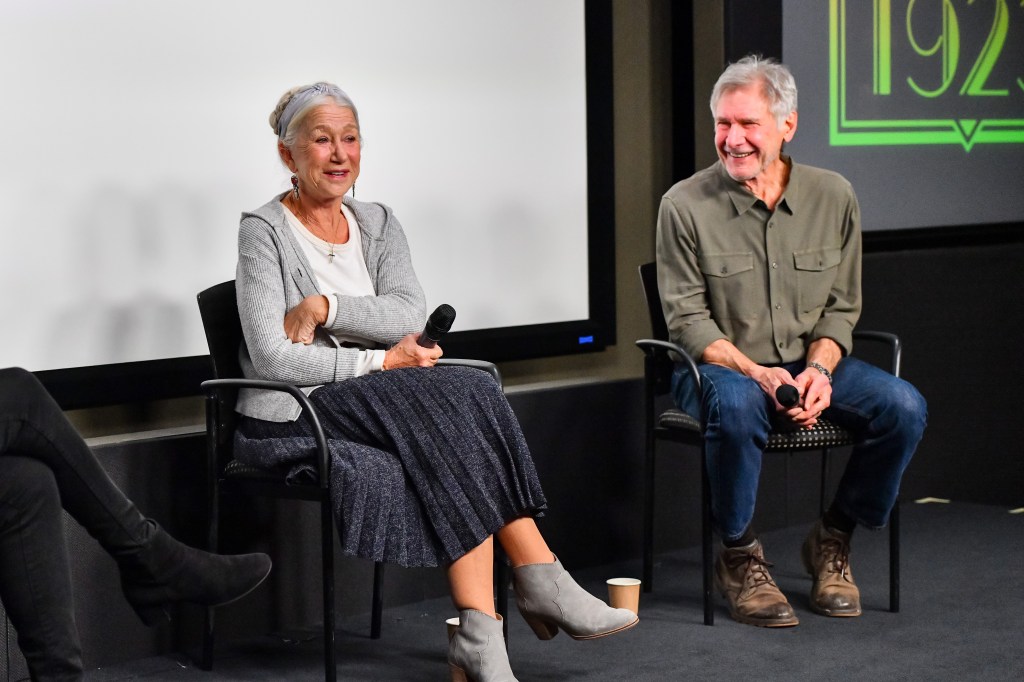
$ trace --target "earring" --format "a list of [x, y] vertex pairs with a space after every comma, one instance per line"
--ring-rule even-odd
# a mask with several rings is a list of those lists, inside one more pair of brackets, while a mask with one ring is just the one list
[[352, 197], [353, 198], [357, 197], [356, 196], [356, 190], [355, 192], [356, 186], [354, 182], [351, 189]]
[[299, 197], [299, 181], [296, 175], [291, 175], [291, 182], [293, 189], [294, 196], [297, 200]]

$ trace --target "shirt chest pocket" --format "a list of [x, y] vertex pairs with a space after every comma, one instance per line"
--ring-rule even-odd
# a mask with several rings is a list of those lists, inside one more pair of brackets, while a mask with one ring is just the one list
[[757, 316], [764, 306], [764, 298], [756, 288], [756, 276], [753, 253], [749, 252], [705, 254], [698, 255], [698, 265], [706, 283], [708, 302], [712, 317], [719, 319], [747, 319]]
[[841, 249], [829, 247], [793, 252], [794, 266], [796, 272], [800, 311], [804, 313], [821, 310], [827, 303], [842, 258]]

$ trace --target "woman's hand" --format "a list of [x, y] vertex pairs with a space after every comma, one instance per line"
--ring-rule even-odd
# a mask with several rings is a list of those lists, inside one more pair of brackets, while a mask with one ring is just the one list
[[294, 343], [312, 344], [316, 328], [326, 322], [329, 306], [327, 299], [322, 295], [313, 295], [307, 297], [296, 306], [287, 312], [284, 319], [284, 330], [288, 338]]
[[394, 346], [386, 351], [382, 369], [389, 370], [404, 367], [429, 367], [435, 365], [437, 361], [443, 354], [441, 347], [425, 348], [417, 344], [418, 333], [408, 334]]

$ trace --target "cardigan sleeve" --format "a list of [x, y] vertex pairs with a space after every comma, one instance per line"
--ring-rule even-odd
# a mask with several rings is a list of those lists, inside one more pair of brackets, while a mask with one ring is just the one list
[[382, 222], [383, 227], [364, 251], [368, 271], [374, 283], [376, 296], [356, 296], [336, 295], [338, 309], [329, 331], [342, 335], [353, 335], [373, 340], [386, 345], [393, 345], [406, 335], [421, 330], [426, 318], [426, 306], [425, 295], [414, 272], [408, 241], [398, 220], [390, 210], [379, 204], [372, 205], [373, 217]]
[[[260, 378], [310, 386], [343, 380], [355, 375], [359, 350], [354, 348], [339, 348], [329, 340], [324, 330], [318, 330], [313, 344], [292, 343], [285, 334], [283, 320], [289, 307], [287, 283], [293, 274], [285, 272], [282, 245], [276, 240], [272, 228], [260, 217], [248, 215], [241, 221], [238, 247], [239, 257], [236, 272], [236, 292], [242, 330], [253, 371]], [[296, 289], [292, 295], [295, 305], [301, 300], [301, 295]]]

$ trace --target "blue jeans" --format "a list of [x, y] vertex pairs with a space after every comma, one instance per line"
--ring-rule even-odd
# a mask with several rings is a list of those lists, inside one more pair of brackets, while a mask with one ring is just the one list
[[[866, 527], [883, 528], [897, 497], [902, 476], [924, 432], [927, 414], [926, 401], [911, 384], [854, 357], [844, 358], [835, 369], [831, 404], [822, 417], [849, 430], [858, 440], [843, 475], [834, 502], [839, 510]], [[672, 391], [677, 407], [698, 419], [705, 414], [705, 447], [715, 526], [724, 540], [735, 540], [743, 534], [753, 518], [763, 452], [775, 417], [775, 404], [753, 379], [719, 365], [699, 364], [703, 389], [703, 406], [698, 404], [688, 368], [678, 366], [673, 376]], [[782, 365], [794, 376], [805, 369], [804, 361]]]

